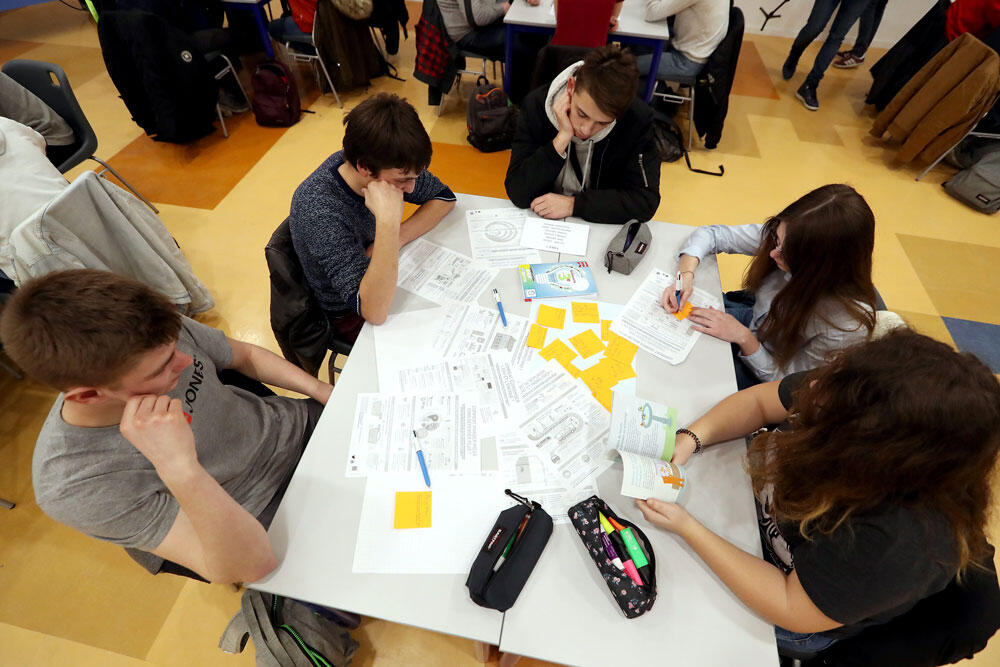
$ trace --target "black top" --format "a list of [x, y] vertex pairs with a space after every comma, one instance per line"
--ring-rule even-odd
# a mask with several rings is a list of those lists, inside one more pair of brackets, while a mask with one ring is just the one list
[[[573, 215], [592, 222], [621, 224], [630, 220], [646, 221], [652, 218], [660, 202], [659, 187], [660, 161], [653, 142], [651, 109], [637, 97], [606, 138], [595, 144], [593, 162], [585, 189], [575, 196]], [[558, 131], [546, 114], [545, 106], [548, 87], [544, 85], [528, 94], [523, 102], [505, 181], [506, 191], [512, 202], [520, 208], [528, 208], [535, 198], [551, 192], [565, 162], [551, 144]]]
[[[898, 506], [885, 506], [851, 519], [827, 536], [817, 532], [809, 541], [801, 535], [798, 524], [775, 521], [768, 512], [770, 490], [763, 489], [758, 505], [758, 515], [766, 558], [786, 572], [796, 571], [803, 588], [813, 603], [826, 615], [845, 625], [822, 634], [842, 638], [855, 634], [867, 626], [884, 623], [905, 612], [922, 599], [941, 591], [954, 577], [957, 565], [957, 555], [953, 532], [945, 517], [932, 509]], [[786, 409], [791, 407], [793, 393], [808, 373], [797, 373], [786, 377], [779, 386], [779, 396]]]

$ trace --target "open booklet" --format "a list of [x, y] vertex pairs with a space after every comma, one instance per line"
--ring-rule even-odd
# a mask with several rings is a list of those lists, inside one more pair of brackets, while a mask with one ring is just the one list
[[608, 444], [610, 449], [616, 450], [623, 463], [622, 495], [635, 498], [656, 498], [669, 502], [680, 502], [683, 496], [689, 480], [681, 467], [670, 462], [674, 449], [675, 433], [677, 426], [677, 410], [660, 404], [620, 392], [614, 392]]

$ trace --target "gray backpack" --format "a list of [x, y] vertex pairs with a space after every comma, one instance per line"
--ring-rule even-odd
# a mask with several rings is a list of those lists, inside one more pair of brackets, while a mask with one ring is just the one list
[[970, 167], [959, 172], [951, 179], [942, 184], [946, 192], [963, 203], [983, 213], [992, 214], [1000, 210], [1000, 152], [994, 152], [986, 155]]
[[295, 600], [247, 589], [242, 596], [242, 608], [230, 622], [220, 640], [219, 646], [223, 651], [233, 654], [242, 652], [248, 638], [252, 638], [256, 651], [256, 667], [339, 667], [349, 665], [358, 645], [348, 632], [333, 621], [319, 615]]

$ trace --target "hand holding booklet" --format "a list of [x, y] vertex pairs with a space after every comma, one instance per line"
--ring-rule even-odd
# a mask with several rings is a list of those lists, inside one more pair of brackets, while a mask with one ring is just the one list
[[680, 502], [689, 483], [685, 470], [669, 461], [673, 455], [677, 416], [676, 409], [615, 391], [612, 406], [611, 423], [608, 440], [610, 449], [616, 449], [623, 463], [622, 495], [639, 499], [655, 498], [668, 502]]

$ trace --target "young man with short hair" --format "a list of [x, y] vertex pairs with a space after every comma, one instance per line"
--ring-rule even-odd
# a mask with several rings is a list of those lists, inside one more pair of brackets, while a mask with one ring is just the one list
[[549, 86], [536, 89], [525, 98], [505, 180], [507, 194], [517, 207], [532, 209], [538, 216], [554, 219], [576, 216], [592, 222], [623, 223], [633, 219], [644, 221], [652, 217], [658, 207], [660, 161], [653, 142], [651, 109], [636, 97], [638, 74], [634, 56], [614, 45], [591, 50], [583, 61], [575, 63], [559, 74]]
[[[38, 505], [51, 517], [96, 538], [124, 546], [146, 568], [156, 573], [166, 560], [193, 571], [209, 581], [250, 582], [265, 576], [277, 563], [265, 531], [332, 388], [264, 348], [227, 338], [222, 332], [181, 316], [169, 299], [138, 281], [103, 271], [86, 269], [54, 272], [24, 283], [7, 303], [0, 321], [0, 335], [9, 356], [33, 378], [61, 391], [40, 432], [33, 457], [33, 482]], [[231, 368], [251, 378], [310, 396], [312, 400], [258, 395], [223, 384], [216, 373]]]
[[[353, 342], [365, 320], [378, 324], [385, 322], [396, 289], [399, 248], [433, 228], [455, 205], [455, 194], [427, 170], [432, 154], [431, 142], [413, 106], [395, 94], [379, 93], [362, 102], [346, 116], [343, 149], [333, 154], [297, 188], [291, 203], [290, 232], [308, 284], [336, 332], [343, 338]], [[418, 209], [403, 222], [403, 201], [419, 205]]]

